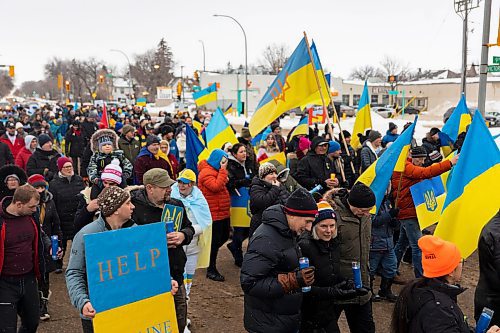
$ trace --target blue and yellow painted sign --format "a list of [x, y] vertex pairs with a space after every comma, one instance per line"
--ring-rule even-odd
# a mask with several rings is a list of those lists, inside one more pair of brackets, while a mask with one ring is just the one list
[[231, 226], [236, 227], [249, 227], [250, 223], [251, 215], [249, 205], [250, 197], [248, 188], [245, 187], [237, 188], [239, 195], [236, 193], [231, 193], [231, 207], [230, 211], [231, 217]]

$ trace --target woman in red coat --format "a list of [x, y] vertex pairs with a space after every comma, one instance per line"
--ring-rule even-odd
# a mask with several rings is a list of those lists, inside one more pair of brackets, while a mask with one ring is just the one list
[[198, 167], [199, 171], [198, 186], [207, 200], [213, 220], [212, 233], [212, 239], [210, 259], [210, 263], [207, 269], [207, 278], [217, 281], [224, 281], [225, 279], [218, 271], [216, 267], [216, 261], [219, 248], [229, 239], [230, 225], [230, 196], [226, 186], [229, 180], [227, 171], [228, 155], [222, 149], [217, 149], [212, 152], [207, 160], [200, 162]]
[[36, 149], [38, 142], [36, 137], [32, 135], [27, 135], [25, 138], [25, 147], [22, 148], [19, 152], [15, 158], [15, 164], [21, 168], [26, 172], [26, 169], [27, 163], [30, 157]]

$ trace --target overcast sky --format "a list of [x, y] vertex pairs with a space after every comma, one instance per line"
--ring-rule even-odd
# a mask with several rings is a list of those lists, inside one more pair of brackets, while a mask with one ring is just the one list
[[[272, 43], [285, 43], [293, 51], [305, 30], [316, 42], [323, 65], [336, 76], [347, 77], [353, 68], [365, 64], [377, 65], [385, 55], [395, 57], [415, 68], [432, 69], [448, 68], [458, 70], [461, 64], [462, 20], [454, 13], [453, 0], [352, 0], [348, 1], [258, 0], [247, 1], [233, 0], [191, 1], [119, 0], [0, 0], [2, 8], [0, 35], [0, 64], [12, 64], [16, 66], [16, 85], [26, 80], [43, 79], [43, 65], [52, 57], [84, 59], [93, 56], [124, 69], [126, 61], [122, 55], [108, 51], [113, 48], [124, 50], [132, 60], [133, 55], [154, 47], [163, 36], [172, 49], [177, 64], [176, 73], [180, 74], [180, 65], [184, 65], [186, 73], [192, 75], [193, 70], [202, 68], [202, 49], [198, 39], [205, 42], [207, 71], [222, 68], [229, 60], [235, 67], [244, 62], [244, 44], [241, 29], [230, 19], [212, 17], [214, 13], [232, 15], [243, 25], [248, 36], [248, 63], [258, 64], [265, 46]], [[479, 63], [482, 31], [483, 5], [470, 14], [469, 62]], [[496, 40], [500, 0], [493, 0], [491, 31], [491, 41]], [[500, 55], [500, 48], [490, 48], [490, 64], [492, 55]]]

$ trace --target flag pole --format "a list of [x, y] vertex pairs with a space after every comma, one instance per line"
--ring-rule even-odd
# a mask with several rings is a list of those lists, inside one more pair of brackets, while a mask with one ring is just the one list
[[[306, 43], [308, 52], [314, 71], [316, 81], [319, 91], [323, 107], [323, 109], [327, 119], [327, 125], [333, 140], [334, 139], [333, 134], [333, 129], [330, 120], [321, 88], [318, 75], [315, 66], [314, 61], [308, 40], [306, 32], [304, 30], [304, 36]], [[339, 126], [340, 135], [341, 135], [347, 155], [350, 157], [350, 153], [348, 148], [340, 125], [340, 121], [337, 117], [336, 111], [330, 97], [330, 105], [332, 105], [335, 120], [336, 120]], [[350, 162], [353, 173], [355, 174], [355, 169], [352, 160]]]

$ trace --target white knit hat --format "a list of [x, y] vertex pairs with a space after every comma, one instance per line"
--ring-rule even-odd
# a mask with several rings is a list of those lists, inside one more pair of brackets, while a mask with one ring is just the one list
[[114, 158], [111, 162], [110, 164], [106, 165], [102, 173], [101, 177], [102, 181], [110, 181], [115, 183], [119, 185], [120, 184], [122, 183], [122, 168], [120, 167], [120, 163], [118, 159]]

